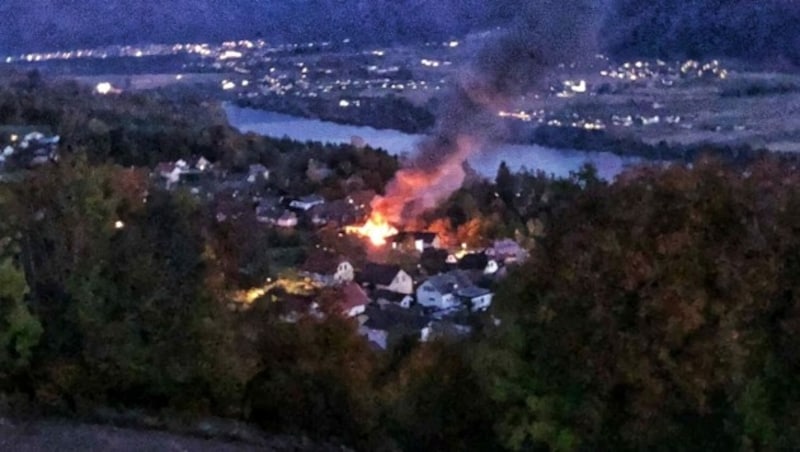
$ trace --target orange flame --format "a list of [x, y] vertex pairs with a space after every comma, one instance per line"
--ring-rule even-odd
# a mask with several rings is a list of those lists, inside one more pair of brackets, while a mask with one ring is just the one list
[[355, 234], [366, 238], [375, 246], [382, 246], [386, 244], [387, 238], [398, 234], [398, 230], [388, 222], [380, 212], [374, 211], [363, 225], [359, 226], [349, 226], [344, 229], [349, 234]]

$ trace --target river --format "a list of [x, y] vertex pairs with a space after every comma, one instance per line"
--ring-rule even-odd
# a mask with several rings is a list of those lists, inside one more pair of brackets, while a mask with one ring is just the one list
[[[416, 144], [423, 136], [403, 133], [398, 131], [340, 124], [252, 109], [242, 108], [227, 104], [225, 109], [230, 125], [244, 133], [251, 132], [261, 135], [278, 138], [287, 137], [294, 140], [339, 143], [350, 143], [354, 136], [361, 137], [369, 146], [382, 148], [394, 155], [407, 153], [412, 155]], [[635, 164], [642, 160], [634, 157], [623, 157], [607, 152], [589, 152], [549, 148], [536, 145], [517, 145], [505, 144], [469, 159], [470, 166], [486, 177], [493, 178], [501, 161], [505, 161], [511, 170], [518, 170], [524, 167], [530, 170], [540, 170], [557, 177], [567, 177], [571, 171], [577, 170], [585, 163], [591, 163], [596, 167], [601, 178], [611, 180], [627, 166]]]

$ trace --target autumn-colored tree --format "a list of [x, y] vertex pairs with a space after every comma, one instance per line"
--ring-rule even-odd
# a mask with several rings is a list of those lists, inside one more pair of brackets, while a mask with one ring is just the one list
[[642, 169], [624, 173], [615, 185], [587, 184], [573, 202], [554, 211], [532, 260], [509, 278], [497, 298], [502, 325], [477, 363], [491, 397], [505, 408], [496, 428], [507, 446], [518, 449], [541, 443], [555, 450], [598, 449], [670, 449], [793, 448], [800, 444], [792, 418], [797, 412], [798, 392], [787, 383], [800, 368], [792, 350], [799, 311], [796, 294], [800, 193], [796, 174], [769, 162], [742, 172], [713, 162], [700, 162], [694, 168]]
[[369, 443], [372, 433], [378, 426], [378, 422], [374, 383], [377, 359], [365, 341], [355, 333], [352, 321], [335, 314], [322, 321], [307, 317], [295, 324], [273, 322], [265, 329], [259, 339], [263, 370], [249, 382], [246, 400], [250, 419], [268, 430], [303, 432], [314, 437], [326, 439], [336, 438], [350, 444], [366, 447]]

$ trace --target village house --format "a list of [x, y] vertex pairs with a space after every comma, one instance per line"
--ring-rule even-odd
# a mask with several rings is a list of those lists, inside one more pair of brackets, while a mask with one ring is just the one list
[[492, 275], [498, 272], [499, 268], [497, 261], [490, 259], [486, 253], [482, 252], [480, 253], [469, 253], [462, 256], [457, 262], [457, 267], [462, 270], [471, 271], [479, 271], [486, 275]]
[[389, 238], [389, 239], [392, 244], [392, 249], [398, 250], [423, 252], [425, 249], [432, 248], [441, 248], [441, 242], [437, 234], [432, 232], [401, 232]]
[[456, 296], [456, 292], [460, 286], [468, 287], [473, 284], [466, 277], [459, 273], [455, 272], [450, 272], [437, 275], [430, 278], [423, 282], [417, 289], [417, 303], [424, 307], [442, 310], [454, 308], [460, 306], [460, 301]]
[[59, 160], [58, 145], [60, 139], [59, 135], [49, 136], [37, 131], [23, 132], [30, 129], [25, 127], [2, 126], [4, 141], [7, 145], [0, 151], [0, 164], [5, 169], [16, 169], [31, 168]]
[[212, 163], [203, 156], [201, 156], [192, 158], [189, 165], [191, 169], [198, 170], [196, 171], [204, 172], [208, 171], [212, 169]]
[[171, 188], [181, 182], [198, 182], [207, 175], [211, 175], [210, 171], [213, 167], [210, 161], [202, 156], [190, 158], [188, 163], [185, 159], [180, 159], [174, 162], [163, 162], [158, 164], [154, 171], [155, 175], [163, 179], [166, 183], [167, 188]]
[[182, 173], [182, 169], [174, 163], [168, 162], [162, 162], [157, 165], [155, 171], [156, 175], [164, 179], [166, 183], [168, 188], [175, 185], [179, 182]]
[[346, 258], [321, 250], [315, 250], [309, 256], [301, 268], [302, 272], [319, 283], [327, 286], [352, 282], [355, 274], [352, 264]]
[[340, 307], [342, 314], [348, 317], [355, 317], [364, 313], [367, 306], [370, 302], [369, 298], [362, 288], [358, 284], [350, 282], [341, 287], [342, 297]]
[[413, 295], [404, 294], [382, 289], [378, 289], [373, 292], [372, 299], [380, 306], [394, 305], [406, 309], [410, 309], [414, 301]]
[[410, 295], [414, 293], [413, 286], [414, 285], [412, 277], [398, 266], [394, 265], [372, 263], [368, 263], [359, 276], [359, 281], [363, 284], [374, 290], [385, 290], [406, 295]]
[[358, 332], [378, 348], [385, 350], [391, 344], [405, 337], [412, 337], [422, 339], [422, 331], [429, 324], [430, 320], [422, 315], [421, 311], [413, 309], [403, 309], [396, 306], [387, 306], [381, 307], [373, 305], [368, 305], [363, 315], [359, 316], [360, 324]]
[[456, 291], [456, 295], [460, 301], [466, 304], [472, 312], [484, 311], [490, 307], [493, 299], [493, 294], [490, 290], [474, 286], [458, 288]]
[[248, 174], [247, 181], [252, 184], [269, 180], [270, 175], [270, 171], [264, 165], [260, 164], [250, 164], [248, 170]]
[[425, 307], [440, 310], [448, 310], [465, 305], [472, 310], [484, 310], [489, 307], [492, 301], [493, 295], [490, 291], [475, 286], [465, 272], [457, 271], [452, 271], [431, 277], [420, 285], [417, 290], [417, 303]]

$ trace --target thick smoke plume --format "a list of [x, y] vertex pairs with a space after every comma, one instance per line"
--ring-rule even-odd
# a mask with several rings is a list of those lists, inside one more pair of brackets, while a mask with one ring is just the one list
[[546, 75], [559, 64], [578, 61], [593, 53], [596, 41], [596, 32], [600, 24], [600, 3], [590, 0], [542, 0], [527, 2], [518, 13], [512, 26], [478, 52], [472, 64], [458, 80], [445, 102], [433, 134], [419, 144], [414, 160], [403, 169], [389, 185], [385, 197], [376, 199], [372, 207], [388, 220], [396, 224], [407, 224], [424, 210], [430, 208], [459, 188], [464, 178], [463, 161], [479, 152], [489, 152], [494, 144], [503, 139], [504, 131], [496, 113], [510, 106], [515, 99], [540, 85]]

